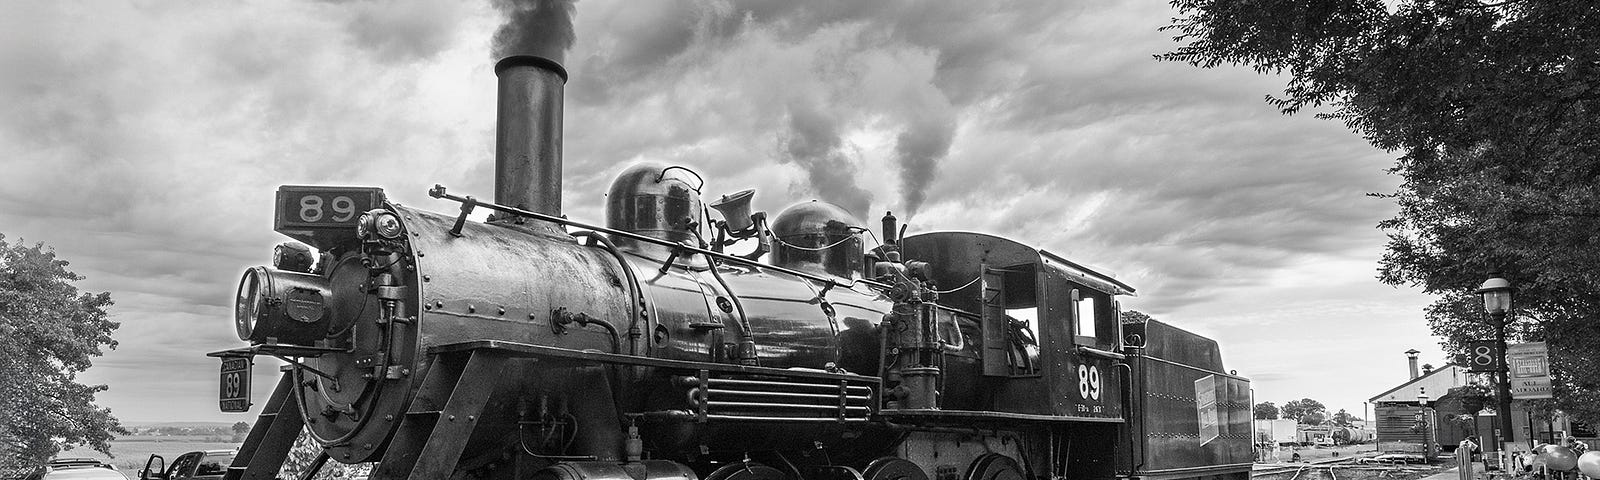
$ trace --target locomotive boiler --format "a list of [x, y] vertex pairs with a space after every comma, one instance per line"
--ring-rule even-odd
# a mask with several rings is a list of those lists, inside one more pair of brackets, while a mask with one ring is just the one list
[[[429, 194], [453, 207], [445, 214], [389, 202], [377, 188], [283, 186], [277, 193], [276, 230], [296, 241], [278, 246], [271, 265], [248, 269], [238, 286], [234, 328], [250, 346], [209, 354], [222, 359], [222, 408], [232, 412], [249, 410], [248, 378], [253, 356], [270, 355], [289, 364], [229, 470], [229, 478], [275, 478], [295, 438], [307, 434], [323, 448], [318, 462], [377, 462], [372, 478], [533, 478], [559, 480], [973, 480], [1247, 477], [1251, 456], [1248, 381], [1224, 370], [1216, 342], [1157, 321], [1122, 324], [1116, 298], [1135, 289], [1105, 274], [1017, 241], [976, 232], [936, 232], [905, 236], [888, 214], [878, 234], [838, 207], [817, 201], [798, 203], [772, 216], [749, 210], [749, 191], [708, 200], [706, 181], [688, 167], [645, 162], [625, 168], [608, 190], [604, 227], [568, 220], [561, 212], [561, 95], [568, 75], [559, 64], [541, 57], [512, 56], [496, 64], [499, 92], [495, 197], [490, 203], [435, 187]], [[477, 209], [492, 210], [487, 222], [470, 218]]]

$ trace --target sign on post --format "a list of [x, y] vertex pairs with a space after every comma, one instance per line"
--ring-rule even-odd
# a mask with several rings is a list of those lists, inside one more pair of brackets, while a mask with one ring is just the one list
[[1509, 375], [1512, 398], [1517, 399], [1552, 398], [1552, 389], [1549, 374], [1547, 345], [1543, 342], [1532, 342], [1511, 345], [1507, 346], [1506, 357], [1509, 369]]
[[251, 405], [250, 398], [250, 384], [252, 360], [250, 357], [221, 357], [221, 363], [219, 401], [221, 412], [248, 412]]
[[1479, 373], [1484, 372], [1495, 372], [1499, 370], [1499, 362], [1502, 357], [1498, 347], [1498, 343], [1494, 340], [1478, 340], [1469, 342], [1465, 362], [1469, 368], [1469, 372]]

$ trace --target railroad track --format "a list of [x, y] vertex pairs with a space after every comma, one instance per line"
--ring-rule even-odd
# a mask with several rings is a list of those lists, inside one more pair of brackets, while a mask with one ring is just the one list
[[1358, 457], [1333, 457], [1313, 460], [1308, 462], [1296, 463], [1264, 464], [1258, 465], [1252, 469], [1251, 477], [1267, 477], [1295, 471], [1333, 465], [1351, 464]]
[[1368, 463], [1359, 461], [1366, 457], [1344, 457], [1319, 459], [1304, 463], [1259, 465], [1252, 470], [1251, 477], [1255, 480], [1294, 480], [1329, 479], [1334, 480], [1384, 478], [1416, 478], [1413, 474], [1425, 476], [1440, 471], [1438, 466], [1384, 462]]

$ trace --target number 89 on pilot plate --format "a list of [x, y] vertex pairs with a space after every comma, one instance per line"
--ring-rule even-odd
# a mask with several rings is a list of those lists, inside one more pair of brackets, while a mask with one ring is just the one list
[[219, 393], [220, 409], [225, 412], [248, 412], [250, 405], [250, 394], [251, 360], [245, 357], [223, 357], [221, 363], [220, 389]]

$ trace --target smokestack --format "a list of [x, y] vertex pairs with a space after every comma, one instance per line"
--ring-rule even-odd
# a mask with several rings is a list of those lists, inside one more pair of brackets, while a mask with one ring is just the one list
[[1420, 352], [1414, 349], [1412, 349], [1405, 352], [1408, 359], [1410, 378], [1414, 379], [1419, 377], [1418, 360], [1417, 356]]
[[495, 66], [498, 82], [497, 127], [495, 167], [495, 202], [553, 216], [561, 216], [563, 93], [568, 74], [557, 61], [538, 56], [517, 55], [503, 58]]

